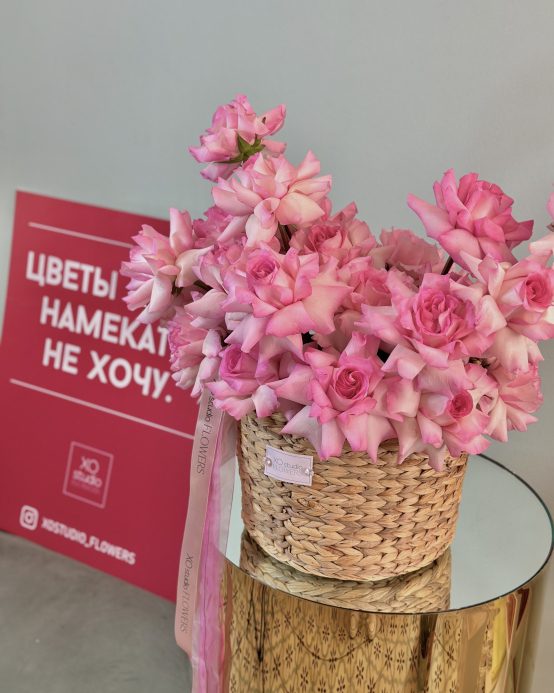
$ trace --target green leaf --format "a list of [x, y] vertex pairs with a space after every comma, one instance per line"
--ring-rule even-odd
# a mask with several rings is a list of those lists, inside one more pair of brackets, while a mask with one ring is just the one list
[[250, 144], [243, 138], [237, 133], [237, 143], [239, 150], [242, 154], [246, 153], [249, 149], [250, 148]]
[[253, 144], [250, 144], [237, 133], [237, 145], [240, 153], [237, 156], [226, 161], [219, 161], [213, 163], [224, 164], [245, 163], [249, 158], [263, 150], [265, 146], [262, 142], [261, 138], [256, 138]]

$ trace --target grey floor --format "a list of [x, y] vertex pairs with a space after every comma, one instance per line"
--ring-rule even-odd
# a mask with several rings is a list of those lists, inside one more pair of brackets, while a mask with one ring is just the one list
[[191, 671], [187, 656], [175, 643], [173, 632], [174, 604], [115, 578], [17, 537], [0, 532], [0, 693], [187, 693], [191, 687]]

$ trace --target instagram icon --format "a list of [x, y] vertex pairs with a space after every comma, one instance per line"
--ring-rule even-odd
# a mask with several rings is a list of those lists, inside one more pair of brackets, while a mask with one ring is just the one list
[[20, 518], [20, 523], [23, 528], [30, 530], [35, 530], [37, 526], [39, 517], [39, 512], [34, 508], [25, 504], [21, 509]]

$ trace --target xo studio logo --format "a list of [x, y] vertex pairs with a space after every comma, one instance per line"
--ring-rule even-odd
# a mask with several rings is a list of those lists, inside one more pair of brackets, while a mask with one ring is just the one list
[[97, 459], [81, 456], [81, 464], [79, 469], [73, 469], [73, 479], [97, 488], [101, 488], [103, 482], [101, 478], [97, 475], [100, 470], [100, 464]]
[[64, 494], [83, 501], [101, 508], [105, 507], [113, 460], [113, 455], [109, 453], [72, 441], [70, 449], [63, 490]]

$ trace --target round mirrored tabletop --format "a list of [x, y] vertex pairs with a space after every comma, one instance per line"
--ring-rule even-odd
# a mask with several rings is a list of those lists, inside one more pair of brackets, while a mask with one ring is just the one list
[[[516, 590], [533, 579], [547, 563], [553, 547], [553, 528], [550, 514], [537, 493], [518, 477], [498, 463], [476, 456], [470, 458], [464, 482], [462, 499], [455, 538], [451, 546], [451, 566], [450, 611], [469, 608], [495, 600]], [[237, 474], [232, 508], [228, 545], [226, 558], [240, 568], [241, 540], [244, 527], [241, 517], [240, 481]]]

